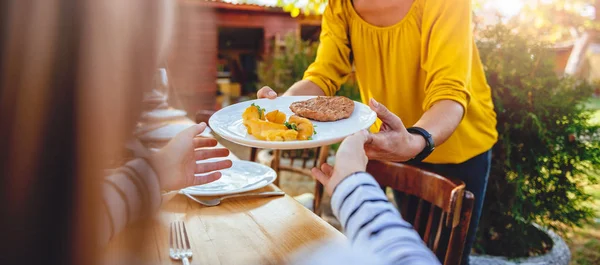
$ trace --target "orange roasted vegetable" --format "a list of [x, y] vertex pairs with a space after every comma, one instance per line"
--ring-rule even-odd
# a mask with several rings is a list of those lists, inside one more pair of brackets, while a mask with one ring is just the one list
[[265, 120], [264, 113], [264, 109], [261, 109], [258, 105], [252, 104], [252, 105], [245, 109], [244, 113], [242, 115], [243, 123], [246, 128], [247, 128], [249, 134], [252, 134], [251, 129], [251, 127], [248, 122], [252, 120]]
[[248, 133], [249, 133], [255, 137], [262, 140], [266, 140], [266, 137], [263, 136], [262, 132], [277, 130], [285, 130], [288, 128], [284, 125], [257, 119], [253, 119], [255, 120], [250, 120], [245, 122], [245, 126], [249, 127]]
[[314, 127], [312, 123], [307, 119], [294, 115], [289, 118], [289, 119], [288, 123], [294, 125], [295, 125], [296, 128], [298, 132], [297, 140], [307, 140], [311, 138], [313, 136], [314, 132]]
[[264, 131], [260, 134], [268, 141], [293, 141], [297, 139], [298, 132], [294, 130], [288, 130], [278, 130]]
[[275, 110], [266, 114], [266, 118], [268, 121], [280, 124], [282, 124], [286, 121], [286, 117], [285, 113], [279, 111], [279, 110]]

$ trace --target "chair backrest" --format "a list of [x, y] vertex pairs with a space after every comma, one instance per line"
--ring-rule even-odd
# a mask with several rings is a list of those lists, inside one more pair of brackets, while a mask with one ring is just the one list
[[465, 190], [465, 185], [462, 181], [441, 176], [437, 174], [399, 163], [375, 161], [370, 161], [366, 170], [375, 177], [381, 185], [389, 187], [401, 193], [399, 209], [404, 219], [411, 223], [426, 244], [445, 265], [460, 264], [471, 215], [474, 197], [472, 193]]
[[[291, 171], [303, 174], [306, 173], [305, 170], [309, 170], [314, 167], [319, 166], [324, 163], [329, 155], [329, 146], [320, 147], [307, 149], [289, 150], [273, 150], [273, 157], [279, 157], [279, 160], [273, 164], [275, 170]], [[284, 163], [282, 159], [287, 160]], [[310, 175], [310, 172], [307, 174]]]

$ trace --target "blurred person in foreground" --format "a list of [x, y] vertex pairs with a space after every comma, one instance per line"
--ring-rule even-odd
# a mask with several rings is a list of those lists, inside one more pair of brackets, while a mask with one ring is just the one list
[[[457, 178], [465, 182], [466, 188], [474, 194], [475, 202], [462, 260], [466, 265], [474, 241], [485, 195], [491, 160], [491, 149], [497, 140], [496, 121], [492, 97], [472, 32], [472, 9], [470, 0], [330, 0], [324, 12], [319, 45], [315, 62], [308, 67], [303, 78], [288, 89], [284, 96], [306, 95], [333, 96], [354, 70], [360, 89], [362, 101], [369, 104], [380, 120], [377, 125], [379, 131], [366, 146], [369, 159], [403, 162], [446, 176]], [[277, 94], [270, 87], [264, 87], [258, 93], [258, 98], [276, 98]], [[415, 214], [417, 201], [410, 197], [409, 216]]]
[[[112, 175], [104, 176], [103, 172], [113, 158], [120, 157], [125, 143], [131, 136], [137, 119], [141, 113], [142, 91], [152, 86], [153, 74], [166, 50], [174, 4], [167, 0], [133, 1], [111, 0], [60, 0], [28, 1], [14, 0], [0, 2], [0, 70], [0, 190], [0, 232], [4, 246], [0, 252], [0, 264], [96, 264], [100, 257], [99, 250], [115, 235], [127, 226], [156, 212], [162, 201], [161, 192], [211, 182], [221, 177], [219, 172], [210, 172], [232, 166], [229, 160], [199, 164], [195, 160], [228, 156], [228, 149], [201, 149], [217, 145], [216, 140], [197, 136], [206, 128], [206, 124], [194, 125], [179, 134], [160, 150], [129, 161]], [[144, 243], [143, 235], [129, 247]]]

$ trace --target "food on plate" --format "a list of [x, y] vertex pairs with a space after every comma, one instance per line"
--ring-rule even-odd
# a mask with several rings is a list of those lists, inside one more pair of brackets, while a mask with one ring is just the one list
[[264, 113], [264, 109], [262, 109], [258, 106], [254, 104], [253, 103], [250, 107], [246, 108], [242, 116], [244, 126], [246, 127], [249, 134], [253, 134], [252, 131], [252, 127], [250, 121], [257, 120], [265, 120]]
[[291, 128], [294, 124], [295, 126], [295, 130], [299, 131], [298, 132], [298, 139], [301, 140], [307, 140], [313, 136], [314, 132], [314, 127], [312, 123], [307, 119], [294, 115], [289, 118], [289, 122], [288, 123]]
[[249, 120], [244, 122], [248, 130], [248, 133], [259, 139], [264, 140], [266, 140], [265, 133], [266, 132], [270, 131], [287, 130], [287, 128], [284, 124], [280, 124], [262, 120], [258, 119], [252, 119], [254, 120]]
[[286, 117], [285, 113], [279, 111], [279, 110], [275, 110], [266, 114], [266, 118], [268, 121], [280, 124], [282, 124], [286, 121]]
[[265, 120], [264, 113], [265, 110], [254, 104], [253, 103], [250, 107], [246, 108], [246, 109], [242, 115], [243, 120], [249, 120], [256, 119]]
[[299, 132], [294, 130], [291, 130], [286, 128], [286, 130], [276, 130], [266, 131], [262, 132], [262, 136], [268, 141], [292, 141], [297, 140]]
[[261, 140], [272, 141], [312, 140], [312, 137], [316, 132], [312, 123], [310, 120], [294, 115], [289, 118], [289, 121], [286, 121], [286, 114], [278, 110], [275, 110], [265, 114], [265, 110], [256, 104], [252, 104], [242, 114], [243, 123], [249, 134]]
[[327, 97], [323, 96], [307, 99], [309, 100], [295, 102], [290, 105], [290, 109], [297, 115], [308, 119], [325, 122], [330, 121], [336, 121], [350, 117], [354, 110], [354, 102], [346, 97], [340, 96]]

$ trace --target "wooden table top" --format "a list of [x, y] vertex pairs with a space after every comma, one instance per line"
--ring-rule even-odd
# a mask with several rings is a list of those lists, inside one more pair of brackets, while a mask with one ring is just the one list
[[[131, 226], [114, 238], [107, 248], [105, 264], [115, 264], [127, 261], [143, 264], [181, 264], [181, 262], [171, 260], [168, 254], [169, 243], [168, 238], [168, 227], [171, 221], [184, 220], [189, 235], [193, 253], [191, 264], [207, 265], [218, 264], [228, 265], [247, 264], [281, 264], [286, 262], [295, 252], [308, 245], [327, 240], [345, 240], [344, 235], [288, 195], [268, 198], [235, 198], [224, 200], [219, 206], [207, 207], [198, 204], [181, 195], [176, 195], [166, 202], [156, 216], [147, 222], [141, 222]], [[276, 186], [270, 185], [257, 191], [279, 190]], [[230, 159], [238, 159], [231, 154]]]
[[[301, 247], [324, 240], [344, 240], [344, 235], [297, 202], [290, 196], [263, 198], [234, 198], [223, 201], [221, 205], [214, 207], [204, 207], [179, 194], [163, 205], [163, 209], [151, 221], [132, 226], [115, 238], [108, 247], [107, 260], [135, 260], [142, 264], [182, 264], [171, 260], [168, 254], [168, 226], [171, 221], [184, 220], [189, 235], [193, 253], [191, 264], [283, 264]], [[275, 186], [269, 185], [260, 191], [279, 190]]]

